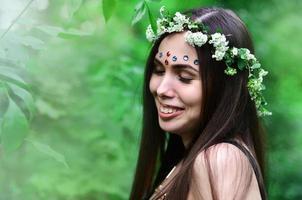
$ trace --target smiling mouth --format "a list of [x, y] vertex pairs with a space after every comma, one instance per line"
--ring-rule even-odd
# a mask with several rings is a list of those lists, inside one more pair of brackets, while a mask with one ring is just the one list
[[159, 114], [160, 118], [165, 119], [171, 119], [178, 116], [184, 112], [184, 108], [181, 108], [173, 106], [166, 105], [160, 104], [159, 107]]

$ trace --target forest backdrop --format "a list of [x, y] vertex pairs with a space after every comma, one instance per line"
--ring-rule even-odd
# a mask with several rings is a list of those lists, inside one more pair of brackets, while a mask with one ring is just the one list
[[0, 200], [117, 200], [128, 199], [137, 157], [140, 136], [141, 116], [141, 95], [144, 66], [150, 45], [145, 38], [145, 29], [149, 21], [148, 11], [156, 16], [161, 5], [165, 5], [169, 10], [174, 11], [200, 6], [219, 6], [234, 9], [248, 26], [254, 40], [256, 53], [263, 67], [270, 72], [265, 81], [266, 88], [265, 95], [273, 115], [263, 120], [268, 134], [268, 189], [270, 200], [302, 200], [302, 94], [302, 72], [300, 68], [302, 47], [302, 0], [257, 0], [251, 1], [229, 0], [145, 0], [8, 0], [0, 0], [0, 163]]

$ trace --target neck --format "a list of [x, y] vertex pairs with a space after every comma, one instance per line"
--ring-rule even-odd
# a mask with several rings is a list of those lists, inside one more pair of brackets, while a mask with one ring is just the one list
[[181, 134], [182, 141], [186, 149], [187, 149], [191, 141], [191, 137], [188, 136], [191, 134], [183, 134], [182, 136]]

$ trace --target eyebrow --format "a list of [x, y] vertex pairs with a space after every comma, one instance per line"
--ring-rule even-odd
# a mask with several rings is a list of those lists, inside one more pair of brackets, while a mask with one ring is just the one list
[[[186, 64], [172, 64], [171, 66], [174, 68], [178, 69], [182, 69], [187, 68], [191, 69], [197, 72], [199, 72], [199, 71], [190, 65]], [[161, 61], [156, 58], [155, 58], [154, 63], [156, 64], [160, 64], [158, 65], [164, 66]]]

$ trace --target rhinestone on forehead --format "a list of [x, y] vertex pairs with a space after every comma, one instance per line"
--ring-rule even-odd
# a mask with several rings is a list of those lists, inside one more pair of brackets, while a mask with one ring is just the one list
[[197, 58], [195, 61], [194, 59], [194, 64], [197, 65], [199, 65], [199, 60]]
[[190, 58], [186, 55], [184, 55], [183, 58], [184, 61], [188, 61], [189, 59]]
[[175, 61], [173, 62], [177, 61], [177, 57], [175, 56], [173, 56], [172, 59], [172, 61]]
[[159, 58], [162, 58], [163, 54], [162, 52], [159, 52]]

